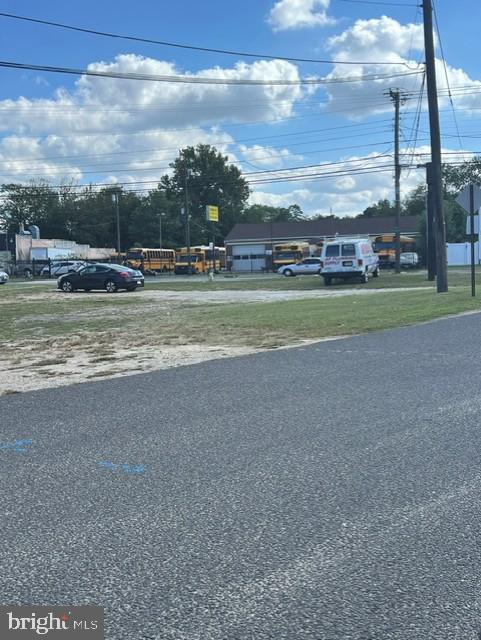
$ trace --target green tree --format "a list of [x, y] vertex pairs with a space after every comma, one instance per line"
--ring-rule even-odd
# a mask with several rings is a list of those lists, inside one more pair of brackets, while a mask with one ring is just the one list
[[267, 222], [285, 222], [298, 221], [304, 219], [304, 215], [301, 208], [297, 205], [291, 205], [285, 208], [281, 207], [275, 207], [266, 205], [256, 204], [245, 208], [239, 221], [252, 223]]
[[[242, 215], [250, 193], [248, 185], [237, 167], [229, 164], [228, 158], [209, 145], [200, 144], [195, 147], [184, 148], [177, 159], [171, 165], [173, 172], [172, 176], [162, 176], [159, 186], [169, 201], [174, 201], [179, 209], [183, 204], [186, 181], [191, 221], [191, 245], [209, 242], [214, 231], [218, 237], [224, 238], [236, 222], [242, 219]], [[208, 223], [205, 219], [205, 205], [215, 205], [219, 207], [220, 218], [218, 223]]]
[[395, 215], [395, 205], [387, 199], [381, 199], [376, 203], [368, 207], [360, 214], [356, 217], [366, 217], [370, 218], [375, 217], [386, 217]]
[[0, 190], [2, 201], [0, 208], [0, 218], [1, 226], [12, 233], [18, 232], [20, 225], [37, 225], [41, 228], [48, 227], [50, 232], [62, 225], [60, 221], [61, 211], [58, 192], [50, 187], [46, 181], [32, 181], [26, 185], [12, 183], [1, 185]]
[[481, 185], [481, 157], [474, 157], [473, 159], [458, 166], [450, 165], [443, 165], [443, 177], [444, 191], [457, 194], [466, 186], [471, 183]]

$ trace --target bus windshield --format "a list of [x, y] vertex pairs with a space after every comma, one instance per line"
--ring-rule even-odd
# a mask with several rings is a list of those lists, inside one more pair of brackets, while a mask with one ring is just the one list
[[180, 262], [188, 262], [190, 261], [191, 263], [196, 262], [198, 261], [199, 257], [198, 255], [192, 254], [190, 256], [187, 254], [179, 254], [177, 257], [177, 261]]
[[139, 260], [143, 258], [142, 253], [141, 251], [138, 251], [134, 252], [127, 252], [127, 259], [134, 259]]
[[282, 251], [278, 251], [280, 252], [276, 252], [276, 257], [295, 260], [299, 257], [299, 254], [296, 252]]

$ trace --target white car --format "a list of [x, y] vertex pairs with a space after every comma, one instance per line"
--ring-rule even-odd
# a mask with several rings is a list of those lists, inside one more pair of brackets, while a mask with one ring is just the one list
[[51, 263], [49, 273], [49, 265], [44, 266], [40, 272], [40, 275], [45, 276], [49, 276], [50, 272], [52, 277], [57, 277], [65, 274], [71, 271], [75, 271], [79, 268], [85, 265], [85, 261], [76, 260], [72, 260], [68, 261], [66, 260], [64, 261], [56, 261]]
[[315, 275], [320, 273], [322, 264], [321, 263], [321, 258], [317, 257], [308, 257], [298, 262], [280, 267], [277, 272], [282, 275], [289, 277], [299, 275], [313, 274]]
[[333, 279], [341, 279], [345, 280], [358, 278], [361, 282], [366, 283], [371, 275], [374, 277], [379, 277], [379, 259], [377, 254], [375, 254], [371, 243], [368, 238], [363, 239], [356, 238], [352, 239], [340, 239], [333, 241], [326, 242], [323, 246], [321, 260], [322, 258], [322, 268], [321, 275], [326, 286], [330, 285]]
[[0, 284], [4, 284], [8, 282], [9, 278], [9, 276], [5, 271], [1, 270], [0, 271]]
[[417, 253], [413, 252], [405, 252], [400, 254], [400, 266], [403, 268], [415, 268], [419, 266], [419, 257]]

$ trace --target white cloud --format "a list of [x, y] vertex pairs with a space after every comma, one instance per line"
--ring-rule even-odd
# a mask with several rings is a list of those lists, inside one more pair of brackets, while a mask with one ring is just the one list
[[327, 15], [327, 10], [331, 0], [279, 0], [272, 8], [269, 14], [268, 21], [274, 31], [307, 28], [318, 26], [324, 26], [335, 23], [334, 19]]
[[[374, 152], [364, 156], [347, 156], [342, 163], [330, 166], [326, 163], [324, 172], [334, 174], [319, 180], [302, 179], [294, 183], [295, 188], [290, 189], [289, 183], [282, 185], [264, 185], [256, 187], [250, 199], [252, 203], [264, 204], [274, 206], [288, 206], [297, 203], [307, 216], [332, 213], [341, 217], [358, 215], [368, 206], [380, 199], [386, 198], [392, 200], [394, 196], [393, 172], [391, 169], [393, 158], [381, 158]], [[401, 183], [403, 197], [420, 183], [424, 181], [424, 171], [415, 169], [410, 172], [403, 171]], [[321, 169], [300, 169], [296, 173], [300, 176], [307, 173], [313, 174], [323, 172], [321, 163]], [[416, 150], [421, 158], [425, 161], [426, 146]], [[369, 172], [345, 175], [350, 171], [365, 169]], [[291, 177], [296, 172], [289, 171]]]
[[297, 189], [286, 193], [278, 194], [255, 190], [251, 194], [249, 200], [249, 204], [260, 204], [268, 206], [283, 207], [288, 207], [295, 204], [308, 201], [314, 194], [307, 189]]
[[[28, 99], [23, 97], [0, 101], [0, 130], [8, 134], [0, 140], [0, 181], [27, 180], [34, 176], [59, 179], [63, 177], [98, 180], [100, 175], [116, 175], [120, 181], [126, 179], [129, 170], [140, 170], [158, 178], [182, 147], [202, 142], [212, 144], [225, 154], [234, 140], [220, 129], [223, 123], [254, 121], [275, 121], [292, 115], [295, 105], [304, 95], [301, 87], [295, 85], [251, 86], [214, 85], [148, 82], [83, 76], [77, 81], [73, 90], [57, 89], [51, 99]], [[238, 63], [230, 68], [215, 67], [187, 75], [234, 79], [255, 79], [299, 80], [297, 66], [285, 61], [269, 60], [250, 64]], [[183, 73], [173, 63], [130, 54], [118, 55], [112, 62], [96, 62], [89, 65], [89, 69], [162, 75], [179, 75]]]
[[274, 168], [286, 166], [286, 161], [293, 162], [299, 161], [302, 157], [292, 154], [287, 148], [279, 149], [270, 147], [266, 147], [257, 144], [252, 146], [240, 145], [239, 148], [243, 156], [248, 162], [260, 167], [267, 167]]
[[397, 21], [386, 16], [380, 18], [356, 21], [354, 25], [339, 35], [331, 37], [328, 41], [328, 46], [336, 52], [336, 60], [365, 60], [374, 63], [380, 60], [388, 62], [396, 62], [405, 60], [404, 56], [408, 55], [411, 50], [422, 51], [424, 47], [423, 25], [419, 24], [412, 24], [402, 25]]
[[[418, 92], [421, 85], [421, 75], [407, 75], [399, 78], [399, 74], [407, 74], [417, 69], [417, 61], [423, 59], [424, 43], [423, 28], [421, 24], [402, 24], [391, 18], [383, 16], [375, 19], [360, 20], [340, 34], [332, 37], [328, 40], [328, 46], [335, 60], [352, 62], [363, 61], [363, 65], [346, 65], [336, 64], [328, 76], [331, 79], [360, 78], [367, 74], [388, 75], [383, 79], [371, 81], [347, 82], [327, 85], [329, 109], [341, 109], [347, 116], [364, 117], [381, 113], [392, 113], [392, 105], [388, 97], [384, 95], [392, 86], [408, 92]], [[446, 69], [456, 107], [468, 110], [481, 107], [481, 82], [470, 78], [462, 69], [456, 69], [447, 64]], [[437, 80], [441, 107], [449, 106], [447, 91], [446, 73], [442, 62], [439, 58], [436, 62], [437, 68]], [[464, 87], [459, 96], [456, 87]], [[393, 64], [378, 64], [379, 61], [388, 62]]]
[[[348, 115], [359, 117], [392, 111], [392, 105], [383, 92], [394, 86], [410, 91], [420, 89], [421, 75], [407, 75], [403, 77], [397, 76], [423, 70], [417, 64], [415, 52], [421, 58], [424, 46], [423, 26], [419, 24], [401, 24], [395, 20], [386, 16], [380, 18], [365, 20], [359, 20], [352, 26], [340, 34], [329, 39], [328, 44], [334, 59], [344, 62], [354, 62], [361, 61], [366, 64], [352, 65], [335, 64], [328, 78], [334, 80], [341, 80], [349, 78], [360, 78], [365, 75], [380, 75], [385, 77], [376, 81], [343, 82], [328, 85], [329, 107], [342, 109]], [[380, 62], [387, 62], [393, 64], [377, 64]]]

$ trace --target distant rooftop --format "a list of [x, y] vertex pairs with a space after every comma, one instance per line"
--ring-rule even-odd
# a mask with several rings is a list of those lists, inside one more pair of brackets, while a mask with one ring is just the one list
[[[374, 217], [372, 218], [356, 218], [326, 219], [315, 221], [260, 223], [240, 223], [235, 225], [225, 239], [226, 243], [255, 241], [286, 240], [295, 240], [310, 239], [315, 240], [338, 235], [346, 236], [369, 235], [380, 235], [394, 233], [395, 217]], [[416, 216], [401, 216], [400, 233], [410, 235], [418, 235], [420, 218]]]

